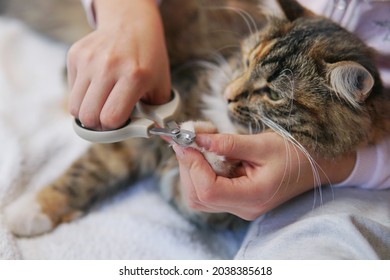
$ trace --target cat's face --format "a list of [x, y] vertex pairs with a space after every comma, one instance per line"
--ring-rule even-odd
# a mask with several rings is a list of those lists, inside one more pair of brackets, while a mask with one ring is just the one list
[[298, 18], [292, 22], [285, 20], [274, 20], [262, 31], [252, 35], [242, 44], [242, 63], [237, 77], [227, 86], [224, 95], [228, 103], [230, 119], [247, 133], [257, 133], [267, 128], [271, 128], [285, 135], [289, 134], [307, 148], [326, 156], [332, 156], [349, 151], [367, 136], [369, 124], [367, 113], [362, 106], [372, 90], [378, 76], [372, 60], [370, 51], [359, 39], [330, 21], [318, 17]]

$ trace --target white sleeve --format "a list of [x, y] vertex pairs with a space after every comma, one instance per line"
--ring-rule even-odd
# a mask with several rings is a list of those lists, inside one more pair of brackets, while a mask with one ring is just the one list
[[358, 150], [356, 164], [350, 176], [343, 182], [333, 186], [338, 187], [344, 187], [353, 186], [368, 189], [383, 189], [390, 188], [390, 136], [377, 145]]
[[94, 8], [93, 4], [93, 0], [81, 0], [84, 8], [89, 25], [93, 28], [96, 28], [96, 20]]
[[[93, 4], [93, 0], [81, 0], [84, 8], [89, 25], [93, 28], [96, 28], [96, 17], [94, 8]], [[155, 1], [159, 4], [163, 1], [161, 0], [157, 0]]]

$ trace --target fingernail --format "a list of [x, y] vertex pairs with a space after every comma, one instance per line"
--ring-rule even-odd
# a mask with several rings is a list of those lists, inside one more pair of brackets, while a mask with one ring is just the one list
[[172, 147], [177, 157], [177, 158], [181, 159], [184, 158], [184, 152], [183, 148], [178, 145], [173, 145]]

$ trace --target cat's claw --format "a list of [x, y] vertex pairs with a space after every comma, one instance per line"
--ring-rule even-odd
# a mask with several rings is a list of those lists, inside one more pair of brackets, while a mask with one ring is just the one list
[[41, 208], [37, 201], [35, 196], [31, 195], [24, 195], [8, 206], [4, 210], [4, 215], [6, 224], [8, 228], [14, 235], [22, 237], [28, 237], [42, 234], [50, 231], [55, 227], [50, 219], [46, 214], [42, 213]]

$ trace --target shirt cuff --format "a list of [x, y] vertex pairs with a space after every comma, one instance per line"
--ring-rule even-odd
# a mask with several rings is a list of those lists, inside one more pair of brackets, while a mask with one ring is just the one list
[[95, 29], [96, 27], [96, 19], [94, 7], [93, 2], [93, 0], [81, 0], [86, 14], [87, 20], [90, 26]]

